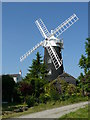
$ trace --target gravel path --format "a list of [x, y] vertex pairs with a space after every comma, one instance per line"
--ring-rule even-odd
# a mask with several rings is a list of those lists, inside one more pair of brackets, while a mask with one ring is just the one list
[[39, 112], [33, 113], [26, 115], [21, 116], [18, 118], [57, 118], [61, 117], [61, 116], [71, 112], [75, 111], [80, 108], [82, 108], [87, 104], [89, 103], [87, 102], [81, 102], [79, 103], [73, 104], [65, 106], [64, 106], [57, 108], [46, 110]]

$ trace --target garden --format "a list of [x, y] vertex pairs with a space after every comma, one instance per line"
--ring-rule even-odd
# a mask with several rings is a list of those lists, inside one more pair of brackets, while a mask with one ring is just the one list
[[33, 59], [32, 64], [29, 68], [28, 71], [27, 75], [23, 78], [23, 80], [17, 83], [14, 82], [13, 78], [8, 75], [3, 75], [2, 78], [2, 101], [6, 101], [8, 103], [3, 103], [2, 106], [2, 114], [3, 118], [7, 118], [17, 116], [19, 116], [23, 114], [26, 114], [52, 108], [57, 107], [58, 107], [69, 104], [76, 103], [82, 101], [87, 101], [88, 99], [90, 88], [89, 89], [90, 71], [90, 39], [89, 37], [85, 43], [85, 48], [86, 56], [82, 55], [79, 61], [79, 65], [84, 71], [84, 73], [81, 73], [76, 82], [77, 83], [76, 86], [74, 84], [70, 84], [65, 81], [58, 78], [50, 82], [45, 79], [46, 75], [47, 77], [48, 70], [47, 72], [47, 67], [43, 61], [41, 56], [38, 51], [35, 58], [37, 59]]

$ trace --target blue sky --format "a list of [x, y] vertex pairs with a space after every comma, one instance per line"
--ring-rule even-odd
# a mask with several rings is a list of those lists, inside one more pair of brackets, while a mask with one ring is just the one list
[[28, 67], [32, 64], [32, 60], [35, 59], [35, 54], [36, 54], [38, 50], [43, 57], [44, 53], [44, 49], [41, 47], [39, 48], [35, 51], [21, 63], [19, 60], [20, 57], [43, 39], [38, 29], [35, 24], [35, 20], [39, 18], [43, 20], [49, 31], [52, 29], [54, 29], [60, 24], [74, 13], [79, 17], [79, 20], [61, 35], [60, 38], [63, 38], [64, 42], [64, 49], [62, 52], [64, 67], [65, 72], [66, 72], [74, 76], [74, 77], [78, 77], [82, 71], [79, 67], [78, 64], [81, 54], [85, 54], [85, 40], [88, 36], [88, 3], [65, 3], [61, 2], [57, 3], [32, 3], [28, 2], [30, 3], [3, 3], [2, 10], [2, 70], [3, 74], [5, 74], [18, 73], [21, 68], [23, 76], [25, 76], [28, 71]]

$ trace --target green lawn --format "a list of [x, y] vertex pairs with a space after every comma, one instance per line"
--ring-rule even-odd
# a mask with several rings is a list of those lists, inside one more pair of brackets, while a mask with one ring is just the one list
[[[3, 115], [3, 118], [8, 118], [22, 115], [31, 113], [36, 112], [38, 112], [44, 110], [53, 108], [58, 107], [65, 105], [71, 104], [70, 101], [63, 101], [59, 102], [61, 101], [55, 101], [57, 102], [50, 101], [52, 102], [47, 102], [47, 104], [44, 104], [42, 103], [37, 106], [32, 107], [27, 110], [29, 111], [19, 112], [20, 113], [13, 112], [9, 114]], [[16, 108], [19, 108], [20, 105], [11, 105], [11, 107], [9, 106], [6, 107], [6, 104], [3, 108], [3, 111], [7, 111], [8, 109], [8, 111], [12, 111]], [[21, 106], [22, 106], [22, 105], [21, 104]], [[5, 110], [5, 109], [6, 109], [7, 110]]]
[[9, 103], [7, 104], [2, 104], [2, 111], [13, 111], [13, 110], [18, 108], [22, 106], [26, 106], [26, 104], [22, 104], [14, 103]]
[[10, 111], [10, 113], [6, 114], [5, 114], [1, 117], [5, 118], [9, 118], [18, 116], [26, 114], [29, 114], [34, 112], [38, 112], [44, 110], [58, 107], [71, 104], [73, 103], [77, 103], [83, 101], [87, 101], [87, 98], [81, 98], [77, 97], [77, 98], [73, 100], [74, 99], [69, 99], [65, 101], [55, 101], [57, 102], [52, 101], [45, 103], [47, 104], [42, 104], [44, 103], [37, 105], [39, 106], [35, 106], [30, 108], [26, 111], [22, 112], [19, 112], [17, 113], [13, 111], [21, 106], [26, 106], [26, 104], [7, 104], [2, 106], [2, 110], [3, 112], [6, 111]]
[[77, 110], [74, 112], [70, 112], [70, 113], [63, 116], [60, 118], [88, 118], [88, 104], [85, 108], [81, 108]]

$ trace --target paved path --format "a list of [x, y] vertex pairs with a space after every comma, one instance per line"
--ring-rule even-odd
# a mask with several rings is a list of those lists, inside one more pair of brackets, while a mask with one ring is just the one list
[[87, 102], [82, 102], [74, 104], [73, 104], [61, 107], [52, 109], [46, 110], [39, 112], [33, 113], [26, 115], [21, 116], [18, 118], [58, 118], [65, 114], [72, 112], [80, 108], [82, 108], [87, 104], [89, 103]]

